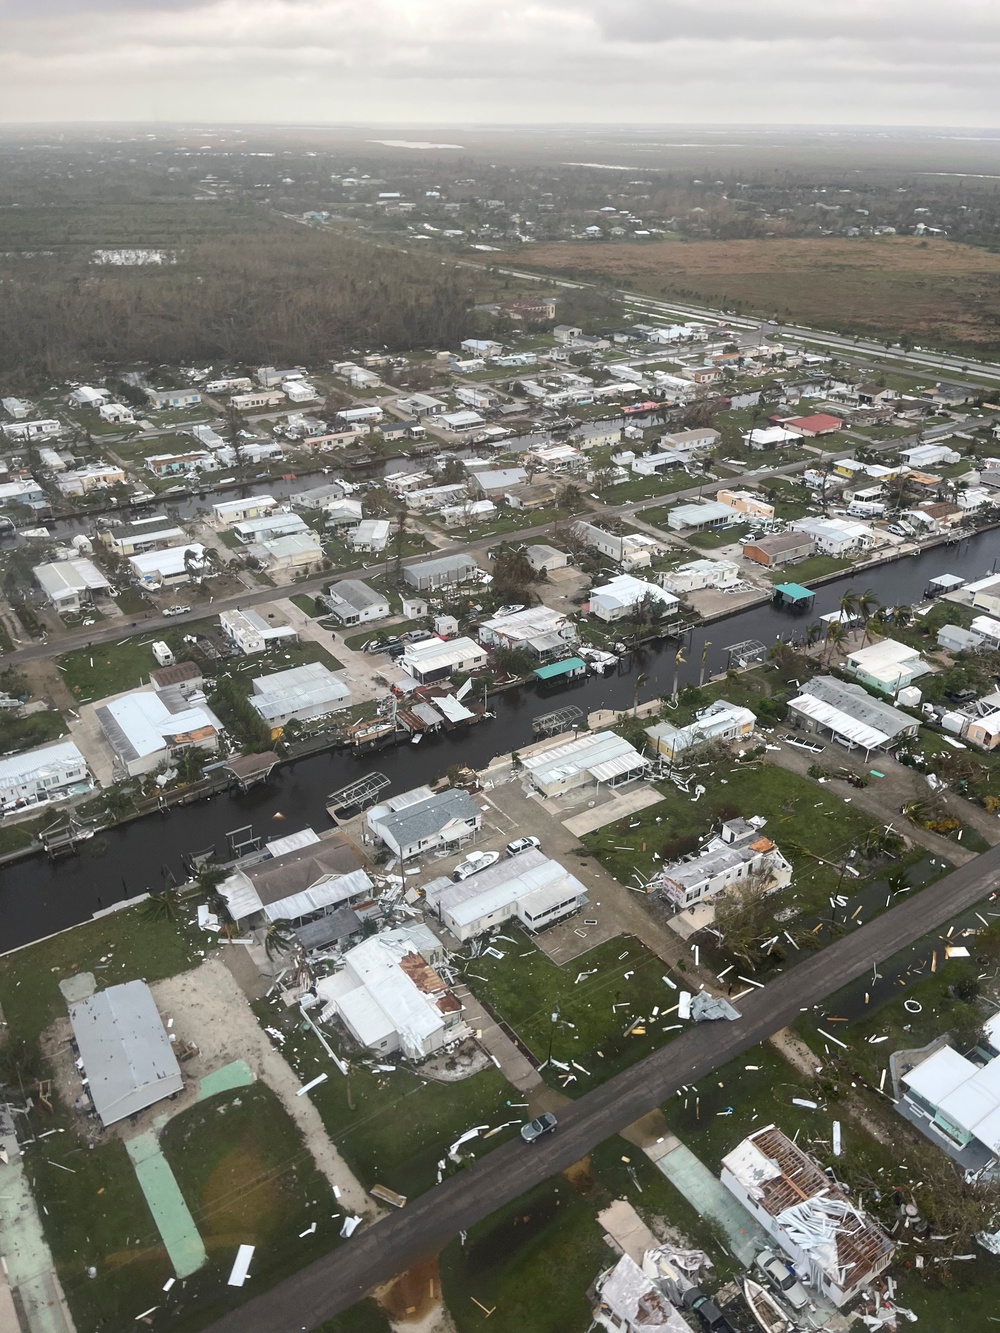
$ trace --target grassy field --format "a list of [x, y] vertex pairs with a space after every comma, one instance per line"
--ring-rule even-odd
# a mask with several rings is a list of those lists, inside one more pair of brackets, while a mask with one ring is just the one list
[[618, 1257], [606, 1244], [596, 1215], [614, 1199], [627, 1199], [657, 1234], [665, 1224], [681, 1232], [690, 1243], [708, 1247], [717, 1265], [710, 1282], [713, 1287], [728, 1276], [732, 1266], [714, 1243], [713, 1233], [641, 1152], [619, 1137], [598, 1145], [588, 1157], [472, 1229], [465, 1245], [451, 1244], [441, 1256], [442, 1289], [459, 1333], [558, 1333], [587, 1327], [591, 1310], [585, 1294], [598, 1275], [616, 1263]]
[[[150, 648], [153, 634], [147, 639], [131, 638], [122, 643], [104, 644], [69, 652], [58, 659], [58, 666], [64, 673], [67, 686], [81, 702], [100, 700], [113, 694], [147, 684], [150, 672], [157, 667]], [[318, 661], [334, 671], [343, 665], [321, 645], [310, 640], [246, 658], [232, 659], [219, 664], [219, 674], [229, 675], [245, 685], [245, 692], [250, 693], [250, 678]], [[215, 622], [205, 621], [163, 631], [160, 636], [174, 652], [179, 662], [192, 656], [183, 641], [185, 634], [219, 632]]]
[[853, 561], [846, 559], [838, 559], [832, 556], [819, 554], [807, 558], [783, 569], [767, 569], [767, 575], [776, 583], [794, 582], [802, 583], [850, 568]]
[[[297, 1128], [270, 1089], [257, 1083], [195, 1104], [172, 1120], [161, 1134], [161, 1148], [176, 1177], [208, 1253], [208, 1263], [186, 1285], [169, 1309], [171, 1330], [197, 1328], [308, 1263], [337, 1243], [341, 1210], [326, 1179], [318, 1172]], [[256, 1245], [250, 1286], [243, 1290], [228, 1288], [226, 1281], [239, 1244]], [[299, 1237], [315, 1221], [316, 1233]]]
[[[366, 1188], [378, 1182], [411, 1197], [428, 1189], [437, 1180], [437, 1164], [460, 1134], [476, 1124], [497, 1126], [522, 1114], [508, 1110], [507, 1102], [522, 1099], [494, 1067], [455, 1083], [435, 1083], [400, 1066], [391, 1074], [376, 1074], [353, 1061], [349, 1079], [334, 1074], [310, 1094], [335, 1144]], [[313, 1034], [300, 1032], [285, 1008], [262, 1000], [254, 1006], [261, 1021], [286, 1032], [282, 1053], [305, 1082], [330, 1064]], [[474, 1151], [477, 1156], [517, 1132], [512, 1128], [493, 1137]]]
[[994, 353], [1000, 344], [994, 314], [1000, 288], [1000, 255], [958, 243], [898, 236], [873, 239], [803, 239], [712, 241], [634, 245], [603, 244], [540, 246], [518, 259], [533, 268], [577, 275], [590, 280], [599, 275], [652, 296], [695, 297], [726, 308], [801, 321], [816, 327], [897, 339], [904, 332], [917, 341]]
[[[33, 1043], [53, 1020], [66, 1012], [66, 1003], [58, 987], [58, 981], [82, 971], [93, 970], [101, 985], [116, 984], [139, 977], [151, 982], [171, 976], [200, 963], [193, 944], [181, 926], [166, 920], [154, 919], [140, 906], [91, 922], [0, 958], [0, 1005], [12, 1036]], [[205, 936], [201, 934], [197, 948], [206, 949]]]
[[67, 728], [61, 713], [55, 710], [48, 710], [22, 716], [12, 716], [5, 711], [0, 717], [0, 753], [20, 752], [53, 741], [66, 734]]
[[[793, 868], [792, 882], [778, 900], [800, 927], [830, 917], [829, 896], [839, 893], [849, 898], [840, 919], [849, 919], [857, 907], [863, 920], [884, 909], [886, 892], [878, 871], [870, 872], [863, 856], [856, 859], [861, 878], [843, 876], [838, 866], [860, 843], [873, 824], [858, 809], [846, 804], [840, 791], [760, 761], [742, 766], [717, 765], [696, 770], [696, 779], [708, 789], [697, 804], [669, 784], [663, 784], [664, 802], [586, 837], [585, 844], [622, 883], [632, 883], [634, 872], [648, 877], [661, 863], [652, 858], [664, 848], [666, 840], [705, 835], [726, 816], [760, 814], [767, 819], [765, 834], [773, 839]], [[914, 881], [922, 883], [943, 872], [916, 850], [893, 865], [910, 867]]]
[[[667, 969], [658, 958], [632, 937], [618, 937], [577, 958], [565, 969], [556, 965], [520, 931], [506, 930], [514, 944], [495, 943], [505, 956], [501, 961], [485, 954], [469, 962], [464, 973], [469, 986], [512, 1028], [540, 1062], [547, 1059], [550, 1041], [553, 1059], [574, 1067], [567, 1071], [553, 1065], [543, 1072], [550, 1085], [561, 1089], [567, 1072], [577, 1077], [565, 1089], [570, 1096], [580, 1095], [663, 1045], [663, 1031], [677, 1021], [665, 1012], [676, 1005], [676, 994], [661, 980]], [[662, 1010], [657, 1020], [652, 1018], [653, 1008]], [[644, 1030], [630, 1035], [635, 1026]], [[552, 1013], [560, 1015], [553, 1025]]]

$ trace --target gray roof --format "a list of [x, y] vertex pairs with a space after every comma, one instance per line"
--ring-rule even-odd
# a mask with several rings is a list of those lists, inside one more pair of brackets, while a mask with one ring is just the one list
[[339, 582], [330, 589], [330, 596], [347, 604], [359, 612], [373, 606], [387, 601], [385, 595], [373, 589], [361, 580], [347, 579]]
[[406, 576], [413, 575], [419, 578], [434, 577], [451, 574], [460, 575], [471, 572], [477, 568], [476, 561], [470, 556], [460, 553], [420, 562], [408, 566], [405, 571]]
[[482, 812], [467, 791], [460, 789], [449, 789], [386, 816], [378, 822], [378, 827], [389, 832], [398, 846], [405, 848], [422, 839], [432, 836], [454, 820], [466, 821], [479, 818]]
[[308, 950], [325, 948], [348, 939], [361, 930], [362, 922], [352, 907], [343, 906], [315, 920], [295, 928], [294, 933], [304, 949]]
[[184, 1088], [178, 1063], [149, 988], [141, 979], [108, 988], [70, 1007], [69, 1015], [94, 1104], [104, 1126], [108, 1126]]
[[147, 519], [119, 525], [109, 529], [109, 535], [117, 542], [134, 538], [155, 536], [157, 533], [182, 529], [180, 524], [176, 520], [164, 515], [155, 515]]
[[335, 835], [321, 842], [271, 858], [249, 867], [241, 867], [243, 873], [252, 884], [262, 905], [280, 901], [310, 888], [325, 877], [347, 875], [361, 867], [363, 861], [354, 849], [342, 836]]
[[819, 676], [805, 682], [801, 690], [847, 714], [855, 720], [880, 731], [890, 738], [915, 727], [917, 720], [888, 704], [875, 699], [860, 685], [844, 682], [830, 676]]
[[768, 553], [779, 553], [789, 550], [802, 548], [814, 544], [812, 534], [803, 530], [795, 530], [762, 537], [749, 544]]

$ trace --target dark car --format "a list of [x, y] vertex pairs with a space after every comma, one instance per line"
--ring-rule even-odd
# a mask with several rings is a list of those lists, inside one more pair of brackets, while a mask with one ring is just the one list
[[533, 1143], [546, 1134], [553, 1132], [557, 1126], [557, 1119], [554, 1114], [546, 1112], [537, 1118], [523, 1125], [520, 1131], [521, 1139], [527, 1143]]
[[684, 1308], [696, 1314], [702, 1328], [708, 1333], [736, 1333], [732, 1326], [712, 1299], [708, 1297], [696, 1286], [685, 1291], [682, 1299]]

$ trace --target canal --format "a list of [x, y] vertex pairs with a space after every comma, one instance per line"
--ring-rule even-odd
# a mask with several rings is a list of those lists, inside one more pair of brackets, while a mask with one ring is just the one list
[[[633, 674], [588, 677], [583, 685], [555, 695], [540, 696], [533, 685], [496, 695], [489, 703], [497, 717], [470, 731], [423, 740], [359, 760], [342, 751], [325, 753], [276, 769], [268, 784], [244, 793], [225, 793], [209, 800], [107, 831], [76, 856], [52, 862], [38, 855], [0, 870], [0, 953], [83, 921], [123, 899], [163, 887], [167, 873], [182, 881], [184, 855], [215, 847], [220, 857], [228, 853], [227, 833], [249, 825], [264, 838], [278, 837], [309, 825], [320, 831], [330, 826], [324, 803], [327, 794], [375, 768], [387, 774], [395, 793], [440, 777], [456, 762], [480, 769], [496, 756], [530, 743], [532, 718], [567, 702], [588, 712], [601, 708], [625, 708], [633, 703]], [[930, 578], [949, 571], [970, 578], [986, 575], [1000, 553], [1000, 533], [988, 530], [953, 546], [942, 546], [877, 568], [849, 575], [818, 588], [812, 618], [836, 609], [843, 592], [871, 589], [883, 605], [918, 604]], [[805, 624], [764, 604], [692, 631], [679, 677], [682, 684], [697, 683], [705, 649], [706, 678], [727, 668], [727, 646], [751, 639], [767, 644], [801, 634]], [[640, 701], [672, 689], [675, 645], [664, 643], [636, 654], [632, 670], [647, 676], [639, 691]]]

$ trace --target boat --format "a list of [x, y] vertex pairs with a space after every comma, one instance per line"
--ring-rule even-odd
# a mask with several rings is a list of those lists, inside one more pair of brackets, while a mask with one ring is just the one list
[[603, 674], [617, 666], [618, 658], [616, 654], [592, 647], [581, 647], [578, 651], [579, 655], [587, 664], [589, 669], [595, 674]]
[[743, 1291], [749, 1309], [759, 1327], [766, 1333], [794, 1333], [793, 1323], [765, 1288], [747, 1276], [743, 1281]]

